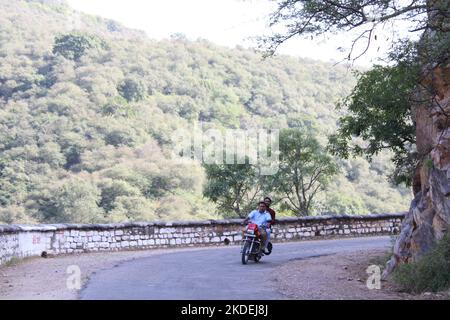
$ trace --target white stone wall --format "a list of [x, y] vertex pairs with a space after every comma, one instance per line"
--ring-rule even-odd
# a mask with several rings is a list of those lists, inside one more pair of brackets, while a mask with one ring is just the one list
[[[26, 226], [22, 225], [0, 226], [0, 265], [15, 257], [20, 258], [31, 256], [39, 256], [44, 252], [48, 254], [60, 254], [105, 251], [132, 250], [171, 247], [204, 246], [231, 244], [238, 244], [242, 239], [242, 220], [226, 220], [187, 222], [168, 222], [89, 225], [71, 224]], [[292, 241], [310, 239], [372, 235], [387, 235], [399, 233], [404, 213], [390, 214], [359, 216], [327, 216], [278, 219], [273, 228], [272, 242]]]
[[18, 237], [19, 239], [18, 233], [6, 233], [4, 234], [0, 234], [0, 265], [1, 265], [15, 257], [17, 257], [19, 252], [19, 242]]

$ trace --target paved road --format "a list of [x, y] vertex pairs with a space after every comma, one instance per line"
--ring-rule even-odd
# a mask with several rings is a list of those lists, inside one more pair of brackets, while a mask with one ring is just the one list
[[[257, 264], [251, 261], [246, 265], [241, 264], [239, 252], [240, 248], [236, 246], [187, 250], [181, 250], [175, 253], [156, 255], [125, 262], [113, 268], [101, 271], [91, 276], [90, 280], [80, 293], [80, 299], [141, 299], [164, 300], [172, 299], [183, 300], [231, 300], [235, 299], [244, 300], [286, 299], [283, 295], [276, 291], [271, 275], [275, 268], [291, 260], [304, 259], [316, 256], [329, 255], [337, 253], [388, 248], [390, 244], [390, 237], [372, 237], [332, 240], [321, 240], [279, 244], [275, 244], [272, 255], [265, 257]], [[270, 275], [262, 282], [263, 274]], [[258, 291], [253, 289], [258, 282]]]

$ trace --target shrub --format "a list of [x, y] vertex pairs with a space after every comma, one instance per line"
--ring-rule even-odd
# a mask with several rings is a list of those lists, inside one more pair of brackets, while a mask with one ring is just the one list
[[450, 233], [447, 233], [439, 243], [428, 253], [421, 258], [417, 263], [405, 264], [398, 267], [394, 273], [393, 276], [394, 281], [400, 285], [403, 290], [412, 293], [420, 293], [426, 291], [430, 291], [435, 292], [448, 289], [450, 286]]
[[129, 102], [138, 101], [140, 101], [144, 99], [146, 94], [147, 89], [145, 84], [141, 81], [137, 79], [132, 78], [128, 78], [124, 80], [123, 80], [121, 84], [118, 86], [118, 90], [121, 96]]
[[72, 34], [68, 34], [60, 35], [56, 37], [53, 49], [53, 54], [59, 54], [65, 57], [66, 59], [78, 61], [86, 52], [88, 50], [95, 47], [104, 47], [105, 45], [100, 39], [93, 35], [81, 34], [74, 33]]
[[52, 198], [52, 205], [48, 207], [48, 212], [45, 221], [53, 223], [98, 223], [105, 222], [103, 209], [97, 206], [101, 199], [101, 192], [94, 183], [83, 177], [75, 177], [66, 181], [54, 191]]

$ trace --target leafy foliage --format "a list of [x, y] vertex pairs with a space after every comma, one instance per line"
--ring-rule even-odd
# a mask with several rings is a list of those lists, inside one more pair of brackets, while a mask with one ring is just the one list
[[91, 35], [75, 34], [64, 34], [55, 38], [55, 43], [53, 49], [53, 54], [60, 54], [66, 58], [66, 59], [78, 61], [86, 52], [88, 50], [102, 45], [102, 42], [97, 38]]
[[324, 189], [329, 179], [338, 171], [333, 160], [325, 151], [314, 137], [308, 131], [296, 129], [283, 129], [280, 134], [279, 149], [279, 164], [276, 173], [267, 176], [261, 175], [258, 167], [249, 163], [248, 158], [245, 164], [205, 165], [208, 182], [204, 190], [204, 195], [217, 204], [219, 208], [225, 212], [244, 217], [266, 194], [272, 194], [279, 204], [281, 209], [290, 211], [297, 215], [308, 215], [312, 213], [316, 195]]
[[333, 160], [323, 149], [317, 140], [309, 133], [301, 130], [291, 129], [283, 129], [280, 134], [280, 166], [278, 171], [272, 178], [271, 184], [273, 191], [277, 192], [284, 201], [283, 205], [298, 215], [309, 215], [313, 208], [316, 195], [326, 187], [328, 181], [337, 172], [337, 168]]
[[224, 216], [231, 215], [236, 215], [240, 217], [244, 217], [248, 214], [263, 195], [264, 177], [259, 174], [258, 168], [254, 165], [248, 164], [248, 158], [245, 164], [216, 164], [204, 165], [208, 181], [203, 192], [204, 196], [210, 199], [217, 204], [220, 211]]
[[[393, 0], [363, 0], [359, 1], [349, 0], [295, 0], [277, 0], [278, 8], [270, 15], [270, 24], [281, 31], [270, 36], [261, 38], [261, 46], [265, 48], [268, 54], [273, 54], [281, 44], [295, 36], [312, 36], [329, 33], [353, 31], [357, 34], [348, 53], [348, 60], [356, 60], [366, 52], [372, 41], [377, 39], [376, 33], [378, 29], [383, 28], [389, 21], [402, 19], [415, 21], [415, 31], [423, 30], [427, 25], [427, 0], [414, 0], [407, 2], [400, 2]], [[364, 49], [360, 52], [354, 52], [355, 47], [362, 42]], [[449, 9], [443, 4], [441, 9], [444, 13]], [[393, 41], [398, 40], [395, 36]]]
[[[376, 65], [371, 70], [358, 74], [358, 82], [350, 95], [344, 99], [340, 107], [349, 113], [339, 119], [340, 126], [337, 133], [330, 136], [330, 149], [337, 155], [347, 158], [351, 155], [366, 156], [369, 160], [382, 150], [387, 149], [393, 152], [393, 159], [396, 166], [392, 179], [397, 183], [405, 183], [411, 186], [411, 179], [416, 165], [415, 142], [415, 126], [413, 122], [411, 110], [411, 100], [413, 91], [418, 83], [419, 69], [415, 53], [403, 53], [397, 64], [393, 66], [384, 66]], [[355, 138], [363, 138], [363, 143], [353, 143]]]
[[[170, 156], [173, 147], [171, 135], [178, 128], [190, 129], [200, 121], [208, 128], [283, 128], [316, 127], [314, 137], [324, 146], [326, 133], [334, 132], [339, 113], [334, 110], [334, 102], [349, 93], [355, 82], [345, 67], [290, 57], [277, 57], [263, 61], [258, 53], [243, 48], [229, 49], [216, 46], [204, 40], [191, 42], [182, 37], [156, 42], [149, 39], [141, 32], [125, 28], [112, 21], [76, 13], [62, 0], [0, 1], [0, 221], [5, 223], [32, 222], [73, 222], [127, 221], [151, 219], [207, 219], [219, 217], [213, 203], [202, 197], [207, 172], [198, 161], [186, 161]], [[378, 167], [369, 165], [364, 159], [361, 171], [359, 162], [349, 160], [344, 174], [338, 174], [328, 187], [327, 195], [341, 192], [334, 181], [343, 182], [352, 198], [361, 198], [365, 206], [362, 213], [387, 211], [398, 211], [407, 207], [409, 195], [404, 189], [391, 187], [386, 181], [384, 171], [389, 162], [387, 154], [381, 153]], [[356, 176], [359, 171], [365, 180], [372, 182], [369, 187], [359, 180], [350, 181], [347, 176]]]
[[120, 84], [118, 90], [119, 94], [129, 102], [138, 101], [142, 100], [145, 97], [146, 93], [146, 87], [141, 81], [130, 78], [127, 78]]

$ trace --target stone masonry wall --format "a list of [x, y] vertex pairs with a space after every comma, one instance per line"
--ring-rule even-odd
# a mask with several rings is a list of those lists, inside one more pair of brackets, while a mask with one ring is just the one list
[[[243, 226], [241, 218], [232, 220], [215, 220], [188, 222], [164, 222], [142, 223], [104, 224], [60, 224], [31, 226], [27, 225], [0, 225], [0, 265], [14, 258], [21, 258], [45, 254], [64, 254], [103, 251], [131, 250], [174, 247], [184, 247], [239, 244], [242, 239], [242, 231]], [[277, 219], [277, 223], [273, 227], [272, 242], [278, 242], [328, 238], [333, 237], [346, 237], [384, 235], [394, 235], [399, 233], [402, 220], [405, 213], [355, 216], [342, 215], [338, 216], [326, 216]]]

